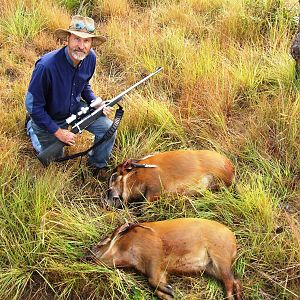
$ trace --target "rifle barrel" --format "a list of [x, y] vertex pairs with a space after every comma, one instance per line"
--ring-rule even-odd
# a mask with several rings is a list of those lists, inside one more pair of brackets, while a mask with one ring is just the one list
[[157, 70], [151, 73], [147, 76], [142, 79], [138, 82], [133, 85], [118, 95], [112, 99], [111, 99], [107, 105], [108, 106], [112, 106], [116, 104], [119, 100], [121, 98], [129, 92], [147, 80], [151, 77], [155, 75], [155, 74], [159, 72], [164, 68], [162, 67], [158, 67]]
[[[54, 154], [65, 146], [65, 144], [58, 140], [57, 142], [51, 145], [37, 156], [44, 166], [48, 166], [51, 162], [55, 160]], [[104, 107], [103, 106], [91, 112], [92, 113], [81, 120], [79, 122], [75, 123], [70, 132], [76, 133], [80, 132], [96, 120], [102, 113]], [[118, 95], [108, 102], [105, 106], [112, 106], [119, 102], [122, 98], [122, 97], [135, 88], [163, 69], [164, 68], [160, 67], [153, 72]]]

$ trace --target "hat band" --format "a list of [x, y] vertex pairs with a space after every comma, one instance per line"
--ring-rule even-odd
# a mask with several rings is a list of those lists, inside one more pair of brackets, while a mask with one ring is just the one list
[[95, 27], [91, 25], [87, 25], [83, 22], [81, 21], [79, 21], [75, 23], [70, 26], [69, 29], [73, 30], [78, 31], [89, 33], [94, 33], [95, 29]]

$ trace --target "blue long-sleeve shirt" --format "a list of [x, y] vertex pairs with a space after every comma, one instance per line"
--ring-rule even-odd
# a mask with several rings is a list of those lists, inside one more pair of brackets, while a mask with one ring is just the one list
[[45, 129], [50, 133], [54, 133], [59, 128], [55, 121], [60, 121], [66, 119], [72, 114], [77, 112], [80, 108], [80, 99], [83, 98], [88, 104], [96, 98], [90, 86], [89, 81], [94, 73], [96, 65], [96, 57], [95, 52], [91, 49], [89, 54], [78, 66], [74, 66], [68, 55], [66, 47], [48, 53], [43, 56], [36, 62], [29, 85], [25, 100], [26, 108], [34, 122], [40, 127]]

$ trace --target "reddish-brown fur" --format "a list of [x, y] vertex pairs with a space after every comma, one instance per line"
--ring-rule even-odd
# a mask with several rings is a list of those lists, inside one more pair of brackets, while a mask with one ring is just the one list
[[[162, 192], [185, 194], [191, 195], [199, 193], [199, 188], [214, 188], [218, 186], [222, 183], [228, 186], [232, 183], [234, 176], [234, 167], [231, 161], [224, 156], [214, 151], [204, 150], [179, 150], [160, 153], [137, 160], [129, 160], [117, 167], [117, 172], [111, 177], [108, 195], [108, 202], [112, 203], [114, 198], [121, 198], [126, 205], [131, 200], [144, 197], [149, 201], [154, 201], [160, 196]], [[136, 167], [135, 163], [149, 165], [151, 166], [146, 168]]]
[[237, 300], [241, 300], [241, 286], [238, 280], [235, 280], [231, 268], [236, 255], [236, 240], [232, 231], [224, 225], [214, 221], [204, 219], [190, 218], [183, 218], [171, 220], [133, 224], [126, 224], [116, 229], [111, 236], [106, 238], [91, 249], [92, 255], [87, 256], [98, 263], [103, 263], [111, 267], [132, 267], [146, 275], [150, 284], [155, 290], [155, 294], [161, 299], [169, 300], [173, 298], [173, 291], [171, 286], [167, 284], [167, 278], [169, 273], [198, 273], [204, 271], [222, 281], [225, 287], [227, 299], [234, 299], [234, 292]]

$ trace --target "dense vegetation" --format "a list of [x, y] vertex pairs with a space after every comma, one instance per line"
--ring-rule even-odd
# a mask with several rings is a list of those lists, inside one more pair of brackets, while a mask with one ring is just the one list
[[[300, 299], [300, 235], [299, 231], [300, 187], [300, 105], [299, 82], [295, 78], [293, 61], [289, 54], [289, 48], [297, 27], [297, 1], [284, 0], [113, 0], [13, 0], [2, 0], [0, 15], [0, 113], [0, 168], [1, 172], [0, 217], [0, 299], [152, 299], [152, 292], [144, 277], [130, 271], [116, 270], [84, 263], [80, 259], [87, 248], [124, 221], [158, 220], [177, 217], [194, 216], [217, 220], [229, 226], [236, 234], [239, 245], [238, 258], [235, 264], [235, 272], [243, 283], [245, 299]], [[213, 149], [225, 154], [235, 162], [237, 175], [235, 188], [214, 193], [206, 192], [200, 197], [165, 197], [153, 204], [145, 204], [140, 214], [133, 209], [117, 210], [106, 210], [101, 201], [107, 186], [90, 176], [83, 161], [80, 167], [78, 161], [52, 165], [46, 169], [40, 165], [24, 132], [24, 97], [35, 61], [41, 55], [60, 46], [54, 35], [54, 29], [68, 27], [71, 15], [78, 12], [95, 18], [101, 32], [108, 37], [108, 41], [96, 50], [98, 57], [97, 71], [92, 83], [95, 93], [106, 99], [111, 98], [159, 66], [165, 69], [143, 87], [128, 96], [123, 102], [126, 109], [111, 161], [111, 168], [128, 157], [139, 157], [153, 152], [180, 148]], [[223, 288], [219, 282], [205, 275], [195, 276], [172, 277], [170, 281], [179, 299], [223, 299]], [[84, 133], [78, 140], [76, 151], [90, 144], [92, 138]], [[81, 181], [81, 173], [85, 174], [85, 181]]]

